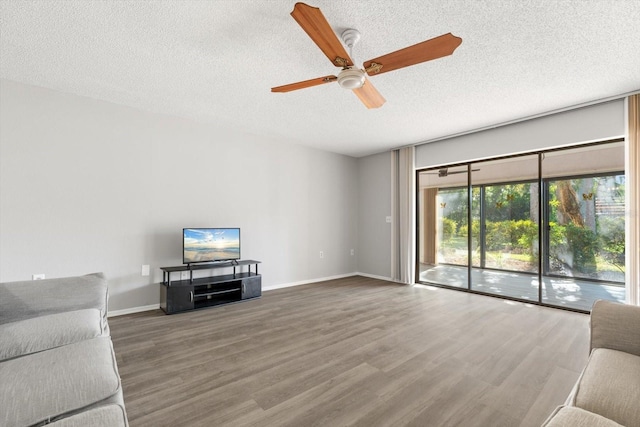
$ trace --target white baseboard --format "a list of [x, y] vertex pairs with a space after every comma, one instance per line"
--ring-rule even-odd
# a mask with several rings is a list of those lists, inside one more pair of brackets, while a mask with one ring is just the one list
[[350, 277], [360, 274], [358, 273], [347, 273], [347, 274], [318, 278], [296, 282], [294, 282], [279, 284], [266, 286], [262, 288], [263, 291], [267, 291], [284, 288], [302, 285], [331, 280], [343, 278]]
[[125, 309], [109, 311], [108, 313], [108, 317], [112, 317], [141, 312], [155, 310], [160, 308], [160, 303], [144, 306], [134, 307]]

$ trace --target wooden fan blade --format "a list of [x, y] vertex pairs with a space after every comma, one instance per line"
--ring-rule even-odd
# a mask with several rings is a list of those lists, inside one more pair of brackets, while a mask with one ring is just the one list
[[381, 107], [386, 101], [384, 98], [371, 83], [368, 79], [367, 79], [362, 87], [357, 89], [353, 89], [353, 91], [368, 109], [377, 108]]
[[287, 92], [291, 91], [310, 87], [332, 82], [337, 81], [337, 76], [332, 75], [322, 77], [299, 82], [295, 83], [272, 88], [270, 92]]
[[372, 69], [366, 72], [370, 75], [380, 74], [446, 56], [451, 55], [461, 43], [462, 39], [449, 33], [399, 50], [365, 62], [364, 65], [366, 71], [373, 63], [382, 65], [378, 72]]
[[[296, 3], [294, 9], [291, 13], [292, 16], [327, 57], [333, 65], [341, 67], [354, 65], [352, 61], [345, 49], [319, 8], [309, 6], [303, 3]], [[336, 58], [344, 59], [344, 64], [342, 60], [336, 64]]]

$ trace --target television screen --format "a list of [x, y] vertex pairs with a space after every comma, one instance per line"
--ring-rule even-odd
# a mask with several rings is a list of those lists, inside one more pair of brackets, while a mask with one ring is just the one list
[[219, 261], [240, 259], [240, 228], [185, 228], [183, 231], [183, 263], [187, 264], [194, 263]]

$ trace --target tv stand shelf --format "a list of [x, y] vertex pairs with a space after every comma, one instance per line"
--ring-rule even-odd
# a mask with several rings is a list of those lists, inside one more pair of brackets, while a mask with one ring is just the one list
[[185, 271], [189, 272], [190, 280], [193, 281], [193, 271], [204, 270], [212, 270], [224, 268], [233, 268], [233, 273], [236, 274], [236, 267], [240, 267], [241, 271], [243, 266], [248, 266], [249, 272], [251, 271], [251, 266], [255, 264], [255, 273], [258, 274], [258, 265], [262, 262], [253, 260], [239, 260], [237, 261], [231, 261], [217, 262], [198, 264], [190, 264], [172, 267], [160, 267], [163, 272], [163, 283], [166, 283], [169, 287], [171, 284], [171, 273], [181, 273]]
[[[163, 280], [161, 284], [161, 300], [160, 307], [165, 313], [170, 314], [247, 300], [261, 296], [261, 276], [258, 272], [258, 265], [261, 261], [249, 260], [233, 262], [219, 262], [208, 264], [186, 265], [174, 267], [162, 267], [163, 273]], [[223, 268], [232, 268], [233, 274], [221, 274], [193, 278], [193, 271], [202, 270], [216, 270]], [[171, 280], [171, 273], [180, 273], [189, 270], [189, 279], [181, 280]], [[251, 271], [253, 265], [255, 265], [255, 271]], [[242, 271], [246, 265], [248, 271]], [[236, 271], [239, 266], [240, 271]]]

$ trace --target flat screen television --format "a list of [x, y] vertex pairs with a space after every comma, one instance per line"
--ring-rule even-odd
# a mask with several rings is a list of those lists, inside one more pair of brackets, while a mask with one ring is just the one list
[[183, 228], [183, 263], [186, 264], [234, 260], [240, 259], [240, 228]]

